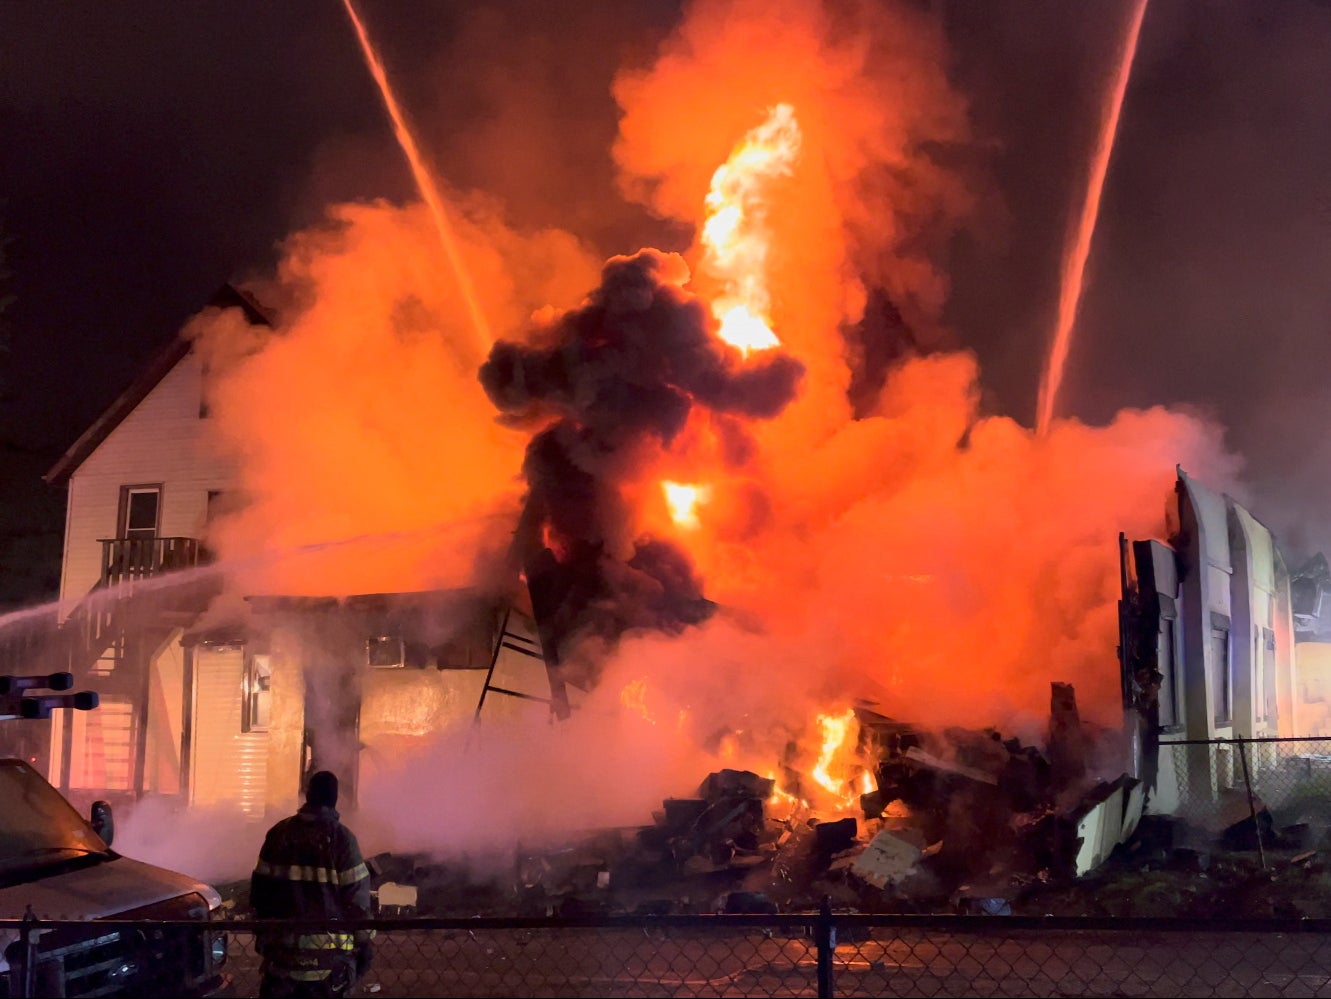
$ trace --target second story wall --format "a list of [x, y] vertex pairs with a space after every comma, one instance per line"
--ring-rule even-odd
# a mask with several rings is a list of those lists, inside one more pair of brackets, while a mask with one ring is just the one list
[[201, 361], [189, 351], [81, 463], [70, 477], [61, 590], [61, 600], [78, 600], [98, 582], [101, 572], [102, 539], [116, 538], [121, 527], [122, 487], [159, 486], [157, 536], [201, 538], [205, 527], [210, 492], [225, 492], [232, 488], [236, 477], [233, 463], [222, 457], [212, 443], [208, 419], [201, 414], [203, 371]]

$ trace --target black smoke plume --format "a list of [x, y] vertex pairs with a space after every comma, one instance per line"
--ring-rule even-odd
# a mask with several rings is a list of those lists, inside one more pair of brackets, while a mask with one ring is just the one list
[[[479, 374], [488, 397], [508, 418], [544, 422], [527, 447], [523, 468], [529, 491], [516, 542], [549, 661], [568, 663], [574, 642], [588, 636], [610, 643], [628, 630], [645, 628], [674, 633], [706, 619], [714, 609], [687, 553], [667, 539], [634, 535], [632, 511], [626, 507], [622, 488], [645, 455], [659, 447], [669, 450], [697, 405], [716, 416], [730, 461], [743, 460], [742, 419], [770, 419], [793, 399], [803, 372], [802, 364], [777, 350], [747, 360], [717, 339], [705, 304], [680, 288], [686, 273], [680, 259], [647, 248], [630, 257], [614, 257], [604, 266], [601, 283], [582, 308], [566, 313], [537, 335], [532, 346], [498, 341]], [[593, 681], [595, 666], [583, 664], [590, 673], [571, 677], [576, 683]]]

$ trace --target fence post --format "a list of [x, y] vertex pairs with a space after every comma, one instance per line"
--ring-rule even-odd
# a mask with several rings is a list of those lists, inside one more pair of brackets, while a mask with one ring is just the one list
[[19, 932], [20, 940], [19, 954], [21, 962], [21, 968], [18, 977], [18, 996], [29, 999], [37, 994], [35, 985], [37, 937], [34, 931], [37, 920], [29, 903], [22, 919]]
[[1260, 826], [1255, 809], [1254, 796], [1247, 757], [1243, 739], [1234, 739], [1238, 746], [1249, 806], [1258, 848], [1261, 865], [1263, 870], [1267, 869], [1266, 861]]
[[834, 995], [833, 986], [833, 957], [836, 944], [836, 929], [832, 914], [829, 896], [824, 896], [820, 907], [818, 920], [815, 925], [815, 943], [817, 954], [817, 974], [818, 996], [822, 999], [829, 999]]

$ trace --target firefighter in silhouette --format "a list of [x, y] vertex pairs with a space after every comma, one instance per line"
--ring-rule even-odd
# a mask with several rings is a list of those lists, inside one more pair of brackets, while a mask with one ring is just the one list
[[[370, 877], [355, 835], [341, 823], [337, 810], [338, 782], [333, 772], [318, 771], [309, 778], [305, 803], [296, 814], [275, 824], [267, 834], [251, 879], [251, 899], [256, 919], [312, 920], [327, 924], [370, 917]], [[372, 931], [339, 932], [337, 925], [297, 927], [290, 931], [274, 928], [256, 932], [256, 942], [263, 959], [260, 997], [345, 996], [370, 965]]]

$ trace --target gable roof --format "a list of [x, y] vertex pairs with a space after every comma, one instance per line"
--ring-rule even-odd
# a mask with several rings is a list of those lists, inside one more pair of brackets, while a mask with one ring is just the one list
[[[177, 333], [150, 360], [140, 375], [84, 432], [42, 477], [49, 485], [65, 486], [74, 472], [190, 351], [193, 344]], [[269, 316], [245, 293], [227, 282], [208, 301], [205, 307], [242, 309], [248, 322], [253, 325], [272, 326]]]

